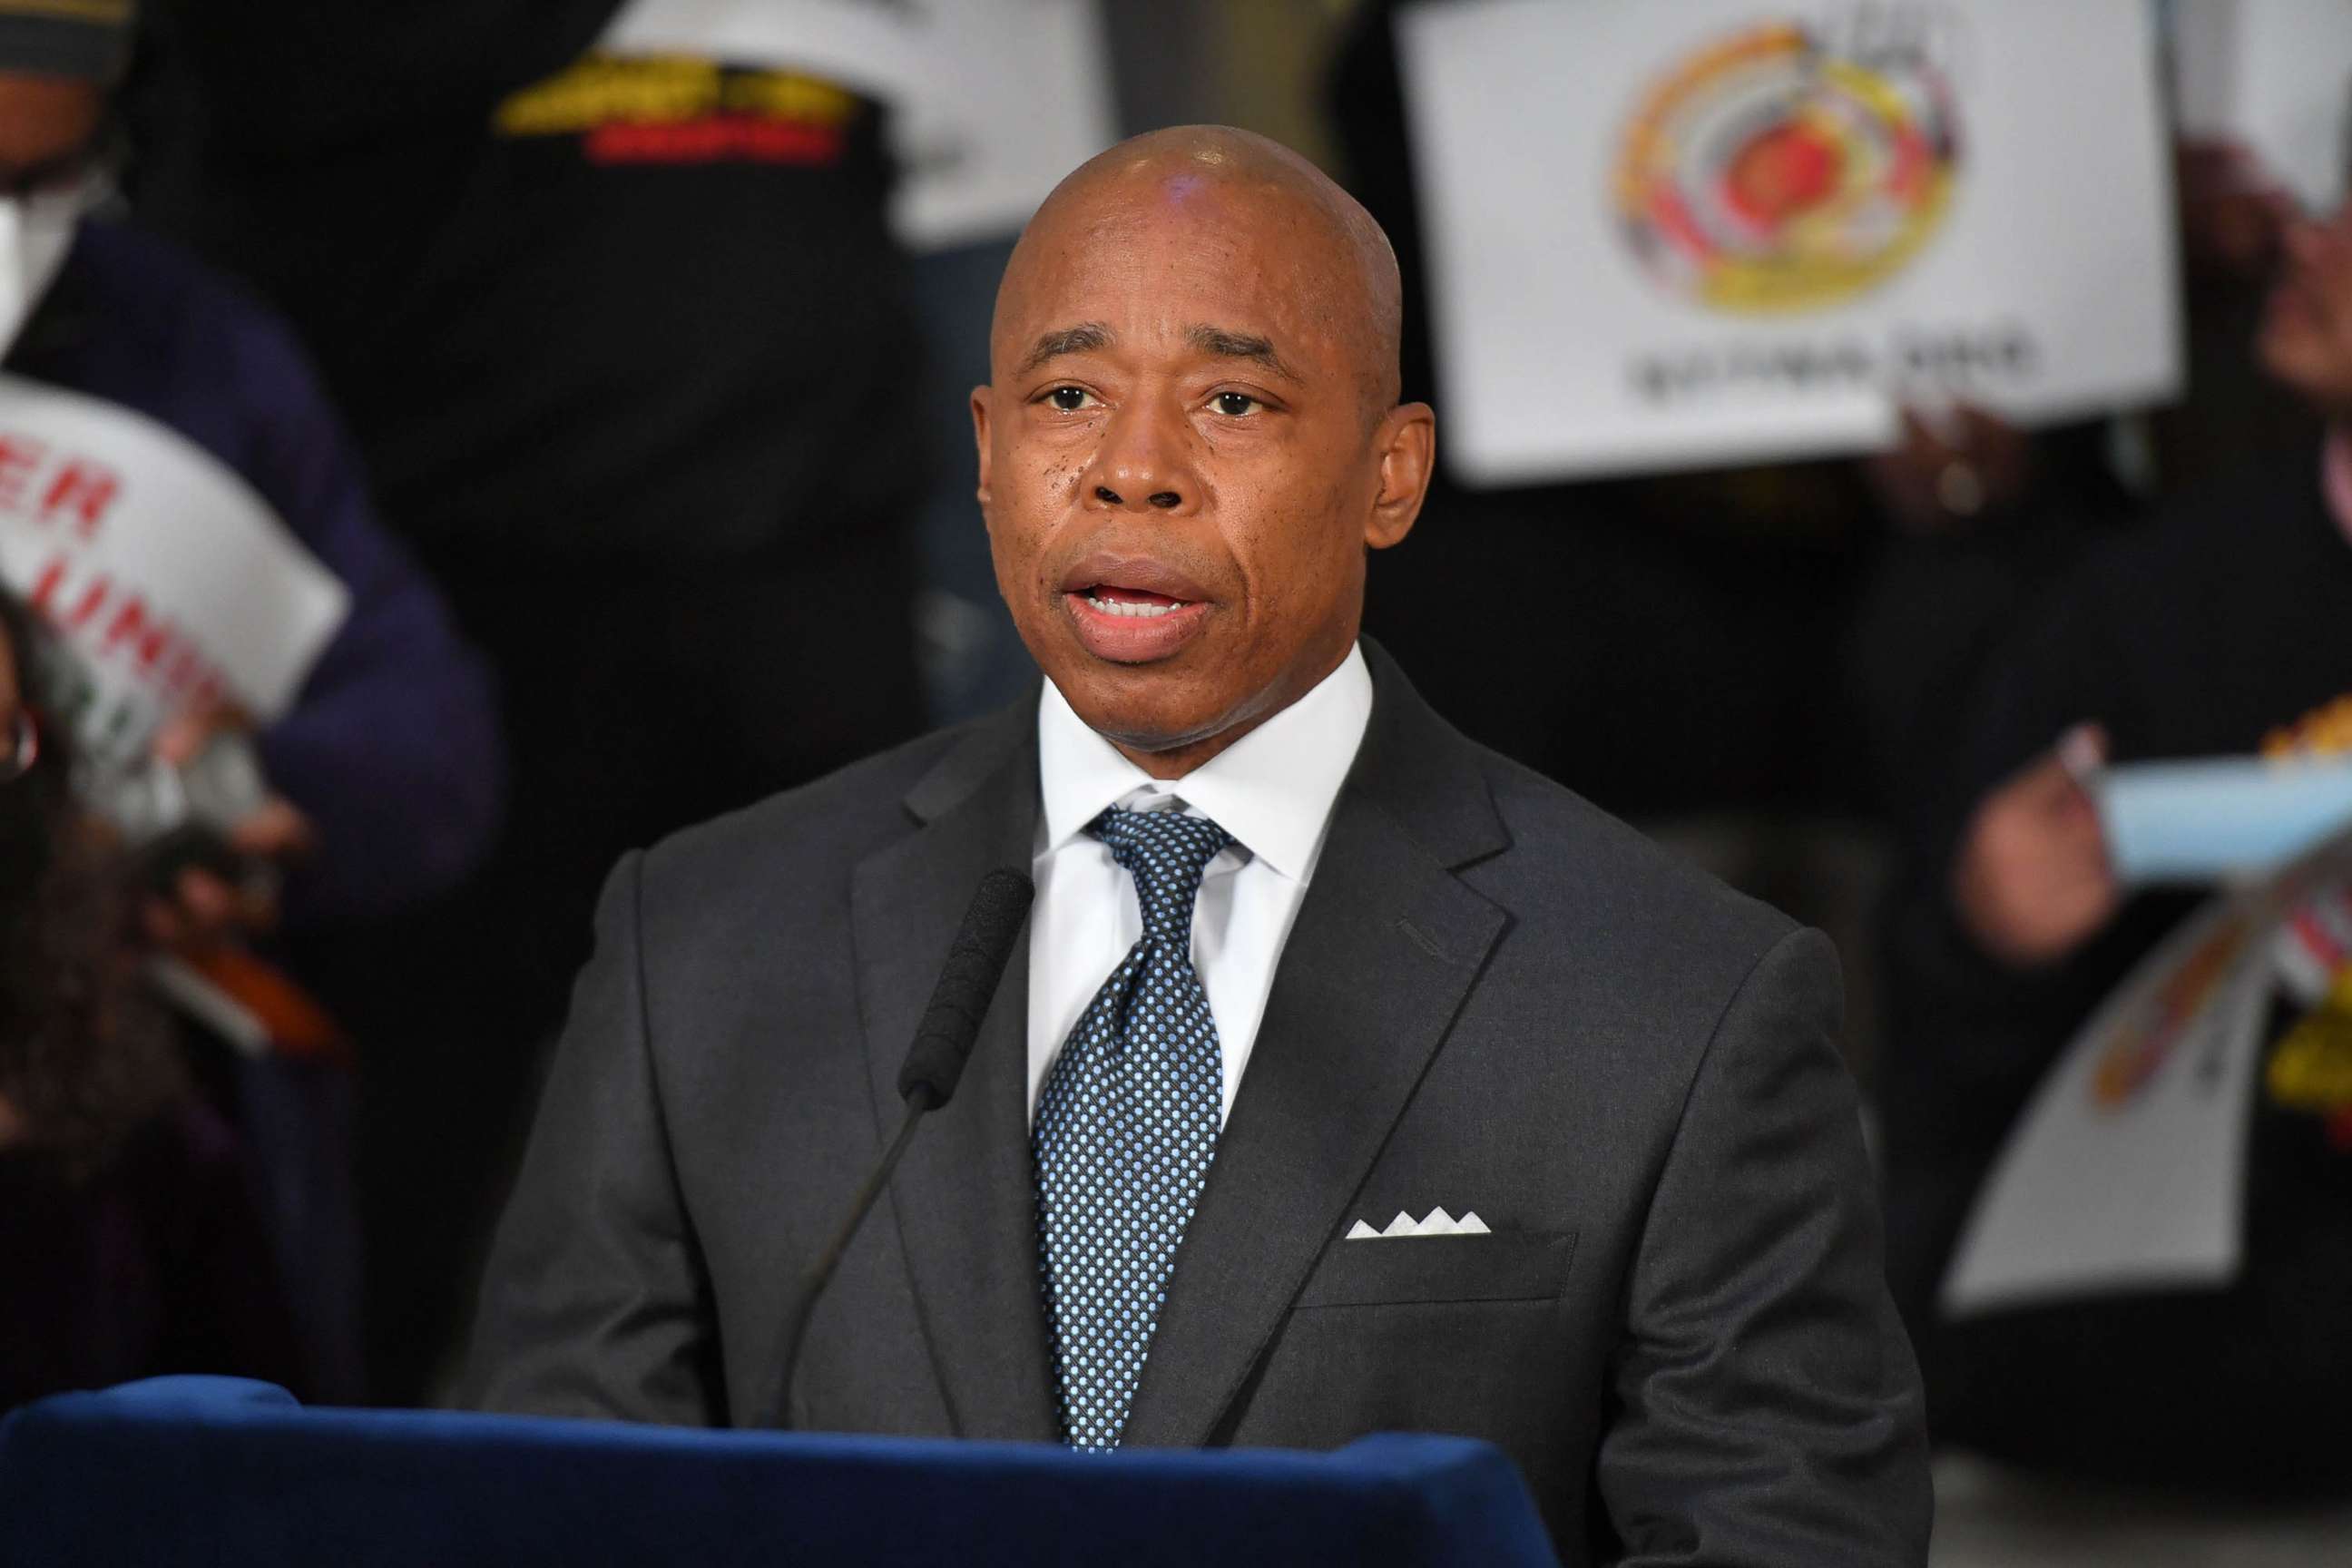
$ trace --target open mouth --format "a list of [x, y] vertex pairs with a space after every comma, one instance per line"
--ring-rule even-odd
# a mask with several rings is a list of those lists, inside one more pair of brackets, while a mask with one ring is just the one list
[[1079, 644], [1097, 658], [1118, 664], [1144, 664], [1176, 656], [1202, 636], [1215, 607], [1210, 601], [1210, 591], [1175, 564], [1153, 557], [1103, 552], [1074, 564], [1062, 580], [1061, 599]]
[[1097, 584], [1079, 591], [1079, 595], [1092, 609], [1106, 615], [1143, 619], [1155, 619], [1173, 614], [1186, 607], [1189, 601], [1145, 590]]

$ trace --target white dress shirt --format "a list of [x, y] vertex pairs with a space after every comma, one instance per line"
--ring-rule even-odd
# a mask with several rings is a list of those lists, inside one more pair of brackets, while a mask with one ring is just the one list
[[1213, 820], [1235, 840], [1207, 867], [1194, 910], [1192, 953], [1217, 1026], [1223, 1058], [1223, 1115], [1228, 1117], [1257, 1034], [1280, 955], [1319, 858], [1336, 796], [1363, 738], [1372, 705], [1372, 684], [1360, 647], [1306, 695], [1181, 780], [1155, 781], [1083, 722], [1050, 680], [1044, 687], [1037, 716], [1043, 814], [1033, 868], [1036, 889], [1029, 961], [1028, 1100], [1032, 1118], [1048, 1070], [1083, 1012], [1141, 933], [1141, 912], [1133, 879], [1085, 829], [1105, 808], [1178, 809]]

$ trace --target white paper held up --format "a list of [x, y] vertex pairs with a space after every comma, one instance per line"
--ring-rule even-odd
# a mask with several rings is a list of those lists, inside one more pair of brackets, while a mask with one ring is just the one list
[[1985, 1180], [1944, 1281], [1940, 1306], [1950, 1319], [2042, 1301], [2133, 1290], [2219, 1286], [2234, 1278], [2242, 1262], [2246, 1149], [2264, 1016], [2277, 978], [2276, 935], [2291, 911], [2352, 871], [2352, 836], [2337, 837], [2266, 880], [2216, 899], [2164, 941], [2096, 1012], [2042, 1082]]
[[2170, 164], [2156, 37], [2146, 0], [1944, 0], [1936, 5], [1761, 6], [1738, 0], [1448, 0], [1400, 10], [1397, 37], [1424, 224], [1448, 463], [1479, 484], [1864, 451], [1895, 439], [1897, 402], [1976, 404], [2026, 426], [2169, 397], [2180, 380]]
[[350, 595], [244, 478], [175, 431], [124, 406], [0, 373], [0, 576], [56, 633], [70, 689], [60, 699], [93, 765], [121, 768], [143, 763], [155, 725], [194, 700], [226, 697], [265, 723], [282, 715], [349, 611]]

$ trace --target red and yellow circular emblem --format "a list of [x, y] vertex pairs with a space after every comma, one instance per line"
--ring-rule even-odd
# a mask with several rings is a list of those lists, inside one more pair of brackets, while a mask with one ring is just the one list
[[1935, 234], [1949, 205], [1958, 163], [1958, 135], [1948, 82], [1926, 58], [1905, 56], [1863, 63], [1833, 55], [1802, 26], [1777, 23], [1740, 32], [1697, 53], [1655, 85], [1637, 109], [1622, 143], [1614, 185], [1620, 221], [1646, 270], [1675, 291], [1717, 310], [1745, 314], [1793, 312], [1826, 307], [1874, 286], [1900, 270]]

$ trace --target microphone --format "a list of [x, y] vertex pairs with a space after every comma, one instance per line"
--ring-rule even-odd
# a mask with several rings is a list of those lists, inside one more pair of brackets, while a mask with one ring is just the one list
[[924, 1115], [949, 1102], [959, 1082], [1035, 894], [1031, 879], [1021, 871], [1001, 868], [982, 879], [950, 948], [898, 1078], [898, 1087], [908, 1111], [891, 1145], [859, 1190], [847, 1215], [803, 1279], [785, 1330], [781, 1367], [771, 1408], [777, 1425], [787, 1422], [791, 1384], [810, 1315], [863, 1221], [882, 1193]]

